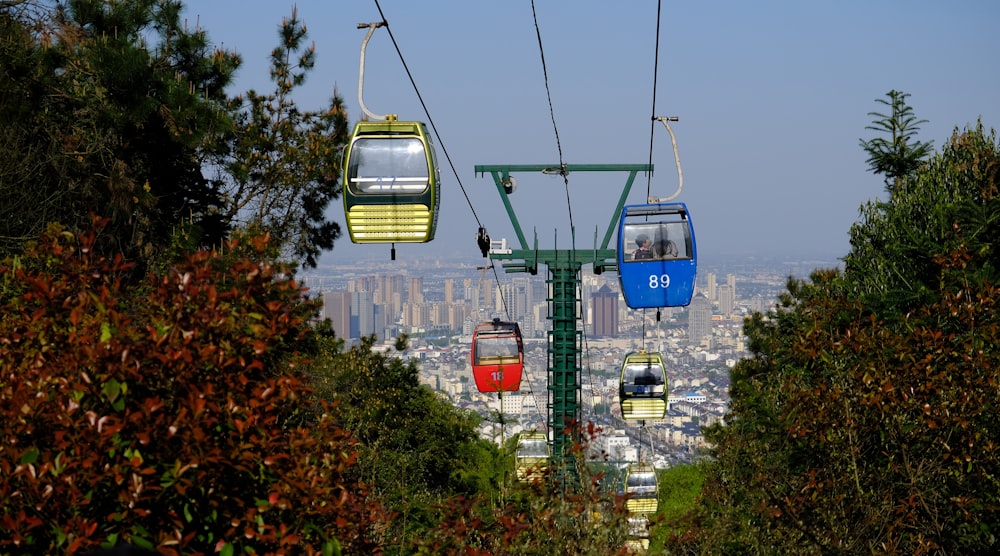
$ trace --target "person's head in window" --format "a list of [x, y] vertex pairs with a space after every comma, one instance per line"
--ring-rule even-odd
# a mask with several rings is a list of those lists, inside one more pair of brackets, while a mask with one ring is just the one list
[[677, 258], [679, 255], [678, 249], [675, 243], [669, 239], [659, 238], [654, 245], [652, 249], [655, 258], [663, 259], [664, 258]]
[[650, 250], [650, 246], [651, 242], [649, 238], [646, 234], [641, 234], [636, 237], [635, 243], [636, 241], [637, 248], [633, 253], [632, 260], [652, 259], [652, 254]]

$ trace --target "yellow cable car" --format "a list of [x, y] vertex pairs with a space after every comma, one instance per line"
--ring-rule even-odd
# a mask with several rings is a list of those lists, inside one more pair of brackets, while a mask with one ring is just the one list
[[519, 435], [516, 453], [516, 473], [518, 481], [525, 482], [541, 478], [547, 469], [548, 463], [550, 457], [547, 436], [544, 432], [532, 431]]
[[657, 512], [658, 500], [658, 486], [655, 468], [647, 463], [629, 464], [626, 474], [625, 485], [625, 493], [630, 496], [626, 503], [626, 508], [630, 514], [651, 514]]
[[343, 193], [346, 221], [351, 241], [355, 243], [421, 243], [431, 241], [434, 237], [439, 211], [439, 193], [440, 173], [433, 144], [424, 123], [414, 121], [397, 121], [395, 115], [388, 115], [386, 121], [361, 121], [356, 124], [352, 137], [344, 152], [344, 174]]
[[369, 119], [358, 122], [344, 151], [342, 168], [344, 179], [342, 190], [347, 226], [352, 243], [423, 243], [433, 240], [438, 217], [440, 173], [433, 143], [425, 125], [417, 121], [399, 121], [396, 114], [376, 115], [364, 104], [363, 93], [366, 47], [375, 30], [387, 24], [382, 21], [375, 23], [360, 23], [358, 29], [369, 29], [361, 46], [359, 74], [358, 99], [363, 112]]
[[667, 383], [663, 358], [659, 353], [649, 353], [645, 351], [631, 352], [626, 356], [622, 366], [620, 385], [620, 402], [623, 419], [630, 420], [664, 419], [667, 408]]

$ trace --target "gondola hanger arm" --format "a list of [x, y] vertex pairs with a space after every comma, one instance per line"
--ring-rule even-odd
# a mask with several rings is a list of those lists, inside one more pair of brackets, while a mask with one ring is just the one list
[[658, 202], [667, 202], [673, 200], [681, 193], [683, 186], [683, 177], [676, 138], [674, 132], [667, 121], [679, 121], [678, 116], [658, 117], [653, 116], [653, 119], [662, 123], [667, 130], [671, 138], [679, 182], [676, 191], [670, 196], [664, 199], [648, 200], [649, 203]]
[[359, 104], [363, 112], [369, 119], [385, 121], [388, 120], [395, 120], [394, 116], [390, 114], [380, 115], [375, 114], [368, 109], [363, 100], [363, 91], [365, 63], [366, 48], [369, 41], [375, 30], [380, 27], [386, 26], [388, 22], [382, 21], [373, 23], [358, 23], [356, 28], [361, 29], [367, 28], [368, 31], [361, 47], [360, 56], [359, 84], [358, 89], [358, 98]]

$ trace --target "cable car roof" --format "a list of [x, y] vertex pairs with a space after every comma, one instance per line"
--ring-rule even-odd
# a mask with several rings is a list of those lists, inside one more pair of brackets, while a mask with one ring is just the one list
[[625, 212], [625, 216], [650, 216], [666, 214], [679, 214], [686, 219], [688, 210], [685, 204], [681, 203], [670, 203], [668, 204], [655, 204], [629, 205], [624, 208]]

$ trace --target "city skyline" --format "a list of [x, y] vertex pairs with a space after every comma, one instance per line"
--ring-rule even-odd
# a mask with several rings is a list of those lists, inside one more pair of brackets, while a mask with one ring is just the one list
[[[306, 286], [330, 305], [323, 308], [323, 316], [331, 319], [339, 336], [354, 339], [375, 333], [379, 340], [386, 341], [400, 334], [469, 335], [474, 324], [496, 318], [519, 322], [526, 338], [542, 338], [548, 329], [546, 280], [542, 272], [535, 276], [525, 273], [499, 274], [495, 277], [483, 267], [439, 266], [411, 268], [401, 264], [394, 267], [377, 269], [358, 267], [336, 279], [312, 274], [304, 278]], [[665, 316], [688, 310], [696, 339], [706, 336], [713, 315], [731, 319], [753, 310], [762, 310], [777, 297], [787, 276], [765, 266], [756, 266], [749, 260], [739, 269], [705, 270], [698, 275], [695, 298], [688, 308], [664, 308]], [[623, 301], [614, 272], [597, 275], [585, 271], [581, 273], [578, 299], [582, 311], [578, 316], [581, 330], [595, 339], [621, 337], [655, 313], [629, 309]]]

